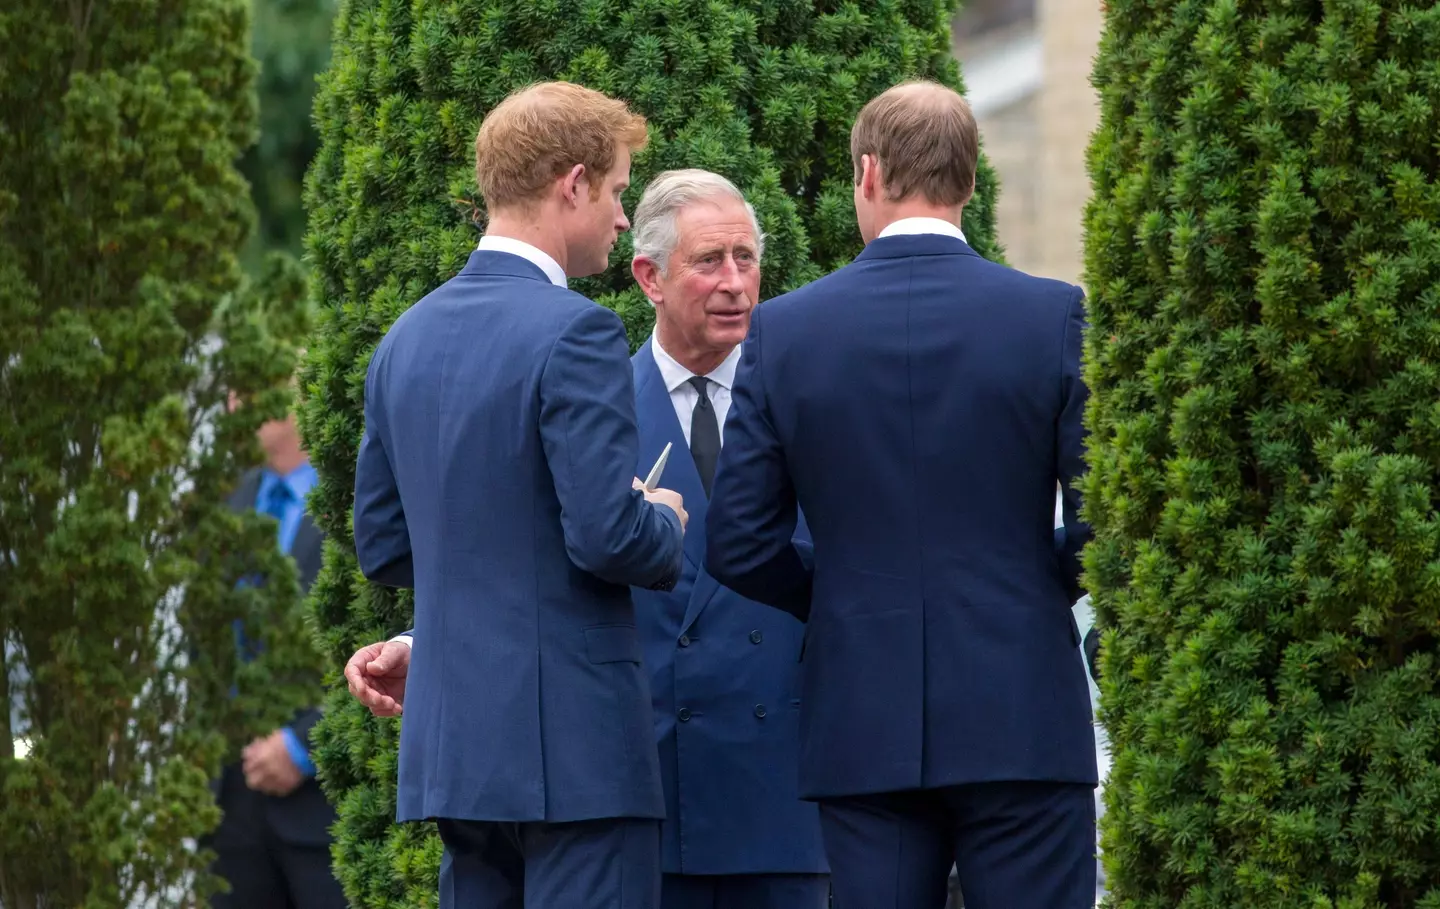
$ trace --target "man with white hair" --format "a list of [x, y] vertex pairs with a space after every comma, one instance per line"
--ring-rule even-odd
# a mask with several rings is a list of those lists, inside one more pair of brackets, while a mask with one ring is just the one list
[[[673, 445], [663, 484], [681, 494], [691, 515], [682, 578], [673, 591], [633, 591], [653, 700], [666, 814], [662, 827], [662, 909], [821, 909], [828, 903], [829, 883], [816, 806], [797, 797], [798, 673], [804, 626], [793, 618], [722, 587], [704, 570], [704, 515], [741, 348], [759, 292], [763, 238], [754, 211], [731, 181], [705, 170], [689, 169], [661, 173], [647, 188], [634, 214], [632, 274], [655, 308], [655, 332], [633, 357], [640, 449], [636, 473], [643, 477], [667, 444]], [[797, 546], [809, 545], [804, 523], [797, 530]]]

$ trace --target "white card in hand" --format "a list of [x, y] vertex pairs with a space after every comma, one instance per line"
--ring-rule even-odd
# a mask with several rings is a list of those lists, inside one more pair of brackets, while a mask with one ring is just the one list
[[672, 443], [667, 443], [648, 475], [644, 483], [645, 490], [652, 491], [656, 488], [668, 459]]

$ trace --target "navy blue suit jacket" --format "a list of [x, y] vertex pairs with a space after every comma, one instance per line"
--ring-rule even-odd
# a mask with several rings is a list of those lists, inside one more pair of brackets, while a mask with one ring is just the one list
[[[798, 661], [804, 626], [790, 616], [721, 587], [704, 569], [706, 495], [651, 347], [647, 342], [633, 358], [640, 445], [636, 474], [644, 478], [667, 442], [674, 445], [660, 484], [682, 494], [690, 519], [684, 544], [685, 560], [681, 581], [672, 592], [635, 591], [635, 602], [651, 684], [666, 811], [661, 837], [664, 872], [706, 875], [827, 872], [816, 806], [798, 797]], [[796, 536], [809, 540], [802, 520]]]
[[[843, 796], [990, 781], [1042, 780], [1097, 783], [1091, 707], [1072, 606], [1080, 595], [1078, 553], [1090, 532], [1076, 517], [1084, 440], [1082, 413], [1087, 394], [1080, 375], [1083, 293], [1074, 286], [1028, 276], [986, 261], [959, 239], [935, 234], [875, 239], [852, 264], [757, 308], [743, 349], [707, 520], [707, 569], [724, 584], [808, 620], [802, 687], [801, 790], [806, 797]], [[790, 541], [799, 506], [813, 533], [813, 563]], [[1056, 479], [1063, 485], [1064, 541], [1057, 550], [1054, 528]]]
[[546, 280], [541, 270], [516, 255], [477, 250], [462, 272], [400, 315], [375, 351], [366, 379], [366, 426], [357, 463], [354, 532], [360, 567], [371, 581], [415, 590], [415, 628], [399, 751], [397, 818], [559, 822], [608, 817], [663, 817], [664, 808], [653, 738], [650, 699], [630, 587], [672, 587], [680, 576], [682, 535], [677, 515], [667, 507], [651, 505], [632, 486], [638, 453], [633, 381], [624, 328], [616, 314]]

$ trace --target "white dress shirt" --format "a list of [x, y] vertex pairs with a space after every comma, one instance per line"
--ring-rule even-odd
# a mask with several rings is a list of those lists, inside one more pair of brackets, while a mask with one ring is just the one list
[[[695, 374], [682, 365], [663, 349], [652, 333], [651, 349], [677, 415], [687, 445], [689, 445], [693, 410], [698, 400], [698, 394], [689, 381]], [[738, 344], [725, 359], [705, 377], [711, 381], [705, 385], [719, 425], [722, 447], [725, 421], [731, 402], [731, 393], [741, 352]]]
[[898, 220], [888, 225], [880, 231], [877, 238], [899, 235], [939, 234], [953, 237], [964, 242], [968, 242], [960, 228], [954, 224], [941, 219], [928, 217], [912, 217]]
[[518, 256], [539, 267], [553, 284], [562, 287], [567, 287], [565, 272], [551, 256], [533, 245], [513, 238], [485, 235], [479, 242], [477, 250], [501, 252]]

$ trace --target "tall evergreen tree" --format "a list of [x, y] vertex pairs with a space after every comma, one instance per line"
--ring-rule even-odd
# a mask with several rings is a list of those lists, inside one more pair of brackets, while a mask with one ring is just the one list
[[270, 250], [300, 255], [306, 227], [302, 201], [304, 175], [320, 144], [312, 116], [315, 76], [329, 61], [331, 27], [338, 0], [253, 0], [253, 53], [258, 62], [259, 136], [240, 161], [240, 171], [250, 184], [259, 222], [243, 254], [244, 263], [253, 272]]
[[[303, 430], [323, 481], [316, 495], [331, 540], [315, 603], [333, 662], [344, 662], [356, 647], [409, 627], [412, 600], [364, 581], [356, 568], [350, 527], [356, 447], [362, 432], [362, 381], [374, 346], [397, 315], [464, 266], [484, 218], [474, 181], [473, 142], [482, 115], [509, 93], [535, 80], [565, 78], [624, 98], [650, 119], [652, 142], [634, 163], [627, 210], [656, 171], [677, 166], [707, 167], [733, 179], [754, 203], [767, 236], [762, 297], [774, 296], [846, 262], [861, 249], [853, 212], [849, 128], [862, 103], [905, 77], [926, 76], [959, 87], [948, 35], [956, 0], [854, 2], [679, 0], [459, 0], [347, 0], [338, 13], [331, 66], [322, 78], [315, 108], [322, 146], [306, 182], [315, 293], [324, 319], [306, 368]], [[318, 736], [320, 774], [341, 812], [336, 864], [352, 903], [373, 908], [434, 905], [440, 843], [427, 826], [393, 826], [397, 723], [375, 720], [338, 687]], [[618, 243], [607, 273], [571, 285], [620, 313], [637, 345], [648, 334], [654, 314], [629, 275], [630, 239]], [[965, 232], [979, 252], [995, 257], [992, 173], [982, 166], [977, 196], [966, 212]]]
[[1097, 535], [1085, 558], [1089, 584], [1102, 628], [1102, 712], [1114, 750], [1102, 839], [1114, 907], [1440, 908], [1440, 514], [1440, 149], [1440, 4], [1392, 0], [1110, 0], [1096, 72], [1103, 118], [1090, 150], [1095, 194], [1087, 216], [1087, 268], [1092, 326], [1087, 348], [1092, 453], [1084, 498]]
[[[0, 351], [0, 817], [0, 903], [8, 909], [192, 905], [214, 886], [205, 852], [189, 847], [220, 818], [209, 786], [226, 751], [285, 721], [310, 688], [276, 681], [312, 662], [292, 563], [278, 554], [273, 520], [229, 513], [224, 496], [242, 468], [259, 461], [255, 429], [288, 406], [293, 350], [270, 330], [266, 300], [284, 309], [306, 289], [294, 269], [271, 271], [263, 288], [242, 289], [237, 253], [254, 217], [234, 161], [254, 137], [255, 103], [246, 0], [10, 0], [0, 13]], [[235, 620], [268, 646], [258, 660], [237, 666]], [[266, 587], [236, 583], [249, 575], [269, 578]], [[242, 405], [229, 412], [232, 390]]]

